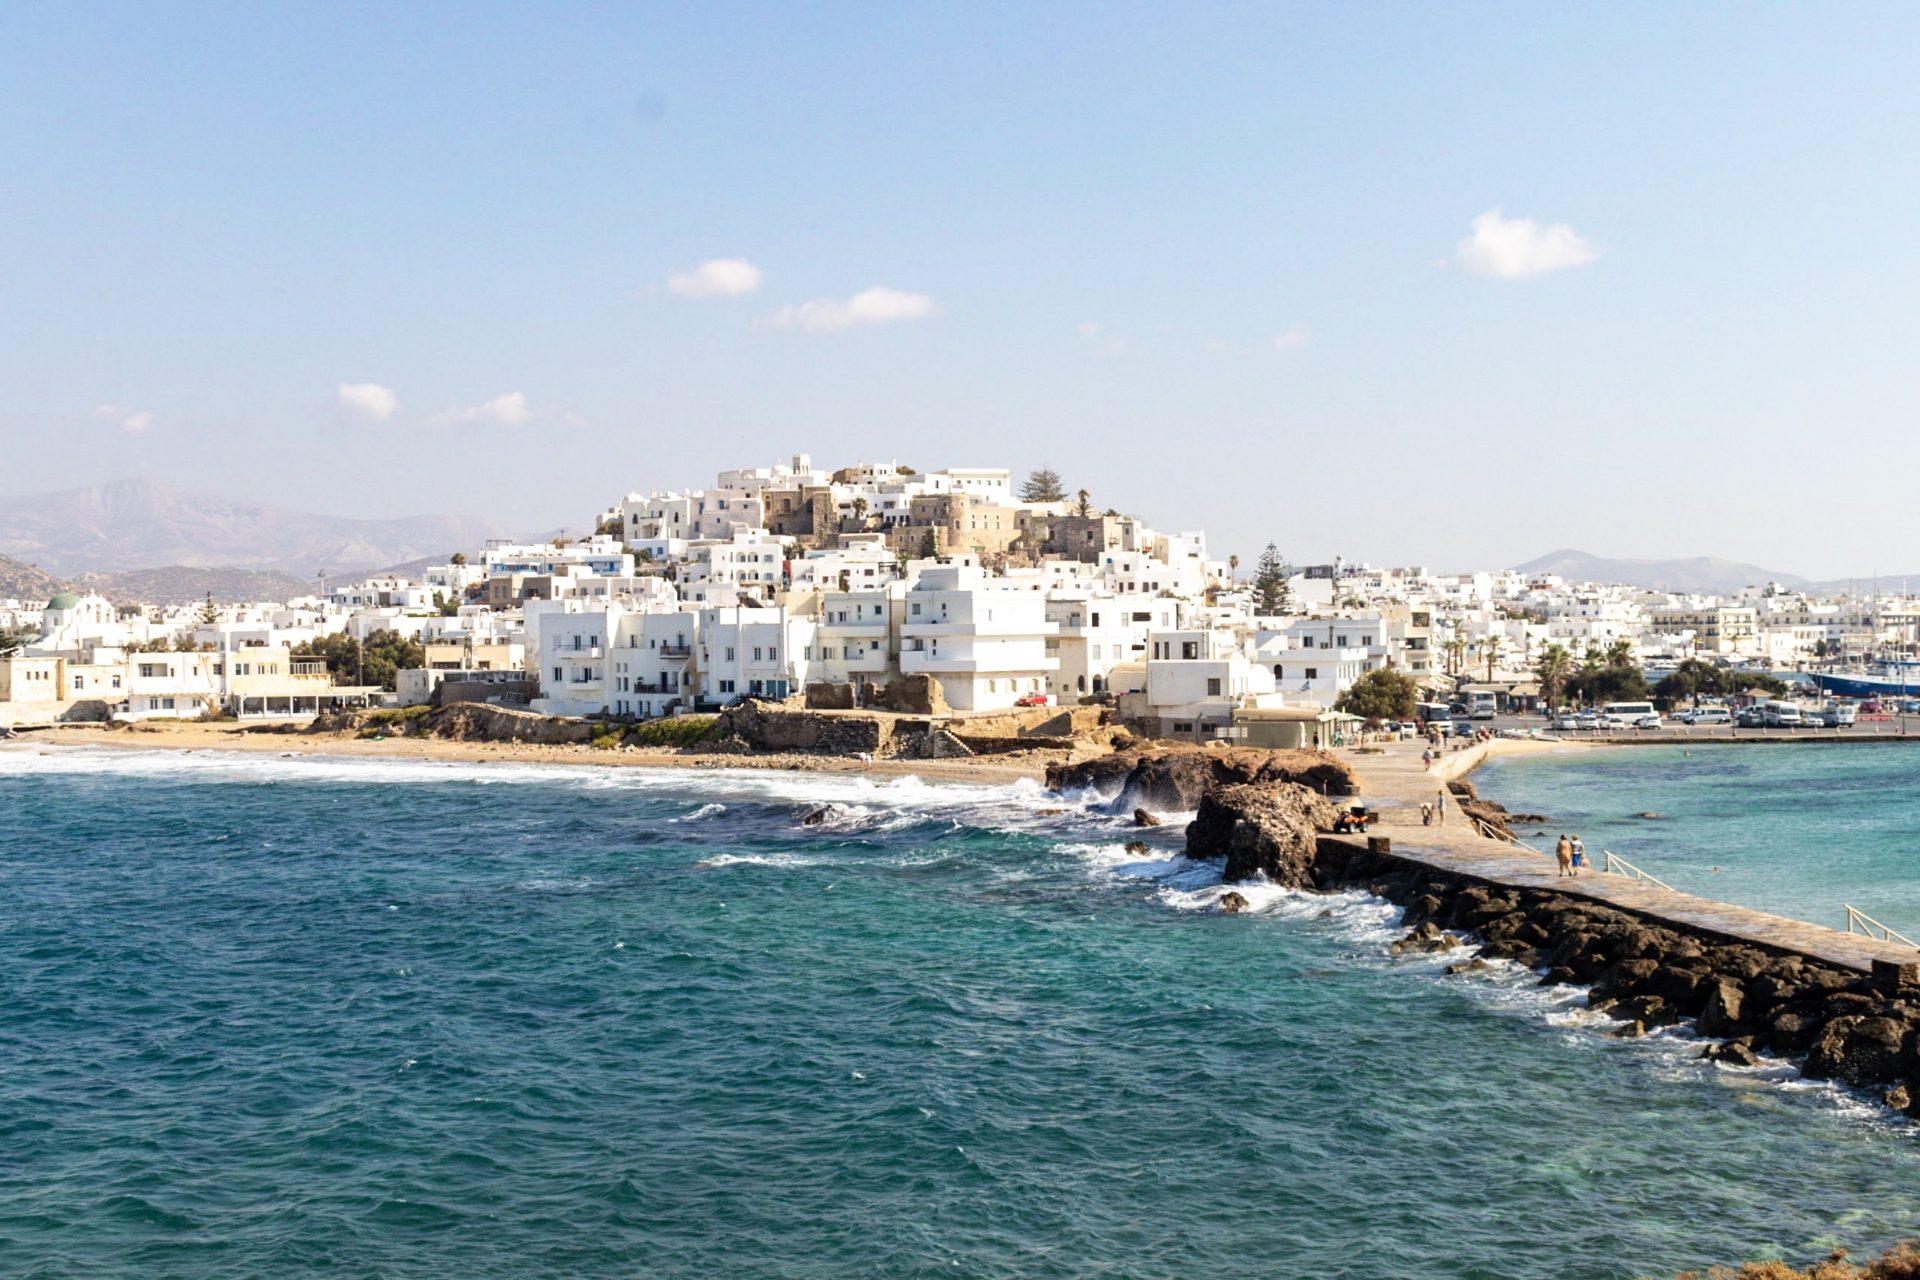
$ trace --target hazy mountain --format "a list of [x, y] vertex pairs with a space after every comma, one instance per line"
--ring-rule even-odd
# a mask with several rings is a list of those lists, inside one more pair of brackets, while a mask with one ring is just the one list
[[216, 567], [177, 566], [82, 574], [75, 578], [75, 589], [94, 591], [117, 604], [173, 605], [200, 602], [210, 596], [215, 603], [280, 602], [300, 596], [317, 594], [318, 582], [279, 571]]
[[0, 599], [16, 599], [26, 602], [44, 605], [52, 596], [68, 588], [66, 584], [34, 566], [0, 555]]
[[1565, 548], [1513, 567], [1520, 573], [1556, 574], [1567, 580], [1613, 583], [1681, 592], [1728, 593], [1747, 586], [1762, 586], [1771, 581], [1790, 587], [1805, 585], [1806, 580], [1796, 575], [1714, 557], [1663, 559], [1608, 558]]
[[194, 568], [229, 567], [289, 572], [306, 583], [322, 568], [336, 576], [423, 557], [443, 557], [457, 550], [471, 550], [503, 532], [491, 522], [467, 517], [425, 515], [391, 519], [360, 519], [313, 514], [174, 487], [147, 480], [129, 480], [59, 492], [0, 499], [0, 554], [30, 560], [55, 573], [106, 572], [179, 566]]

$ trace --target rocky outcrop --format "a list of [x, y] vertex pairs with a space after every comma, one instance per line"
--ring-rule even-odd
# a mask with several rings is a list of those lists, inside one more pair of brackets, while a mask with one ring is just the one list
[[1089, 790], [1115, 798], [1123, 808], [1138, 806], [1162, 812], [1191, 811], [1211, 787], [1238, 784], [1296, 783], [1322, 795], [1346, 796], [1358, 790], [1354, 775], [1346, 764], [1326, 752], [1299, 750], [1216, 749], [1193, 747], [1117, 751], [1094, 759], [1048, 766], [1047, 785], [1056, 791]]
[[1313, 887], [1319, 832], [1331, 828], [1336, 812], [1325, 798], [1297, 783], [1236, 784], [1215, 787], [1200, 799], [1195, 817], [1186, 830], [1186, 857], [1200, 859], [1224, 859], [1223, 880], [1235, 882], [1262, 876], [1288, 887]]
[[720, 712], [714, 731], [719, 738], [737, 738], [757, 752], [801, 752], [842, 755], [879, 754], [891, 742], [893, 722], [868, 714], [809, 711], [749, 700]]
[[1801, 1059], [1804, 1075], [1879, 1089], [1913, 1115], [1920, 1116], [1920, 980], [1913, 966], [1879, 965], [1871, 976], [1802, 955], [1684, 929], [1554, 890], [1508, 887], [1438, 870], [1350, 840], [1322, 837], [1310, 862], [1312, 884], [1323, 889], [1357, 886], [1404, 905], [1409, 935], [1393, 946], [1401, 953], [1430, 949], [1446, 928], [1478, 939], [1477, 958], [1511, 960], [1543, 972], [1542, 984], [1589, 986], [1589, 1005], [1622, 1023], [1616, 1034], [1632, 1036], [1691, 1018], [1697, 1033], [1722, 1040], [1701, 1056], [1733, 1065], [1752, 1065], [1764, 1054]]

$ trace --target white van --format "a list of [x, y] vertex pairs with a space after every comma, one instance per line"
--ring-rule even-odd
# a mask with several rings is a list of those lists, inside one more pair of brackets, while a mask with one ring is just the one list
[[1763, 706], [1763, 723], [1768, 727], [1801, 727], [1802, 719], [1800, 710], [1795, 704], [1770, 701]]
[[1600, 710], [1599, 723], [1602, 728], [1631, 728], [1639, 726], [1645, 720], [1658, 720], [1657, 714], [1651, 702], [1617, 702], [1604, 705]]
[[1697, 708], [1681, 717], [1685, 723], [1696, 726], [1727, 725], [1733, 723], [1734, 717], [1731, 711], [1725, 707], [1714, 706]]

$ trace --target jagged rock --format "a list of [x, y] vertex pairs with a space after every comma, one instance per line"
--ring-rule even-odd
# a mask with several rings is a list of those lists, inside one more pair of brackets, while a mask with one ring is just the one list
[[1644, 1023], [1636, 1020], [1630, 1021], [1608, 1033], [1615, 1038], [1641, 1038], [1647, 1033], [1647, 1028]]
[[1493, 967], [1484, 959], [1476, 958], [1469, 961], [1447, 965], [1445, 972], [1450, 975], [1458, 976], [1489, 971]]
[[1620, 1002], [1618, 1008], [1624, 1016], [1648, 1028], [1669, 1025], [1677, 1021], [1678, 1015], [1676, 1010], [1659, 996], [1635, 996]]
[[1318, 847], [1317, 832], [1332, 827], [1333, 808], [1324, 798], [1299, 785], [1282, 783], [1228, 785], [1216, 788], [1202, 796], [1194, 819], [1186, 829], [1186, 855], [1193, 858], [1226, 859], [1222, 877], [1230, 883], [1263, 875], [1280, 884], [1297, 888], [1314, 887], [1313, 866]]
[[1771, 1022], [1768, 1034], [1768, 1044], [1777, 1052], [1791, 1055], [1805, 1052], [1819, 1028], [1819, 1019], [1811, 1013], [1799, 1010], [1790, 1010], [1775, 1016]]
[[1435, 923], [1429, 921], [1421, 924], [1401, 939], [1391, 944], [1389, 948], [1390, 954], [1397, 955], [1417, 953], [1428, 953], [1455, 949], [1461, 944], [1459, 939], [1443, 930]]
[[829, 803], [812, 808], [802, 816], [801, 821], [802, 826], [815, 826], [823, 824], [833, 815], [835, 807]]
[[1143, 808], [1135, 808], [1132, 815], [1133, 825], [1137, 827], [1156, 827], [1162, 825], [1162, 819]]
[[1250, 905], [1248, 899], [1236, 891], [1227, 891], [1218, 901], [1218, 910], [1223, 913], [1238, 913], [1247, 910]]
[[1913, 1104], [1913, 1095], [1907, 1084], [1897, 1084], [1884, 1095], [1883, 1101], [1886, 1106], [1892, 1109], [1905, 1112], [1910, 1110]]
[[1233, 784], [1299, 783], [1322, 795], [1345, 796], [1357, 791], [1356, 779], [1347, 764], [1326, 752], [1298, 750], [1208, 749], [1195, 747], [1120, 751], [1083, 761], [1048, 765], [1047, 786], [1055, 791], [1088, 789], [1120, 797], [1127, 805], [1139, 805], [1164, 812], [1194, 810], [1210, 786]]
[[1810, 1079], [1840, 1079], [1855, 1086], [1898, 1079], [1913, 1062], [1904, 1049], [1909, 1032], [1908, 1025], [1890, 1018], [1849, 1015], [1833, 1019], [1816, 1033], [1801, 1071]]
[[1713, 978], [1707, 985], [1706, 1002], [1697, 1017], [1696, 1027], [1701, 1034], [1711, 1036], [1731, 1036], [1745, 1019], [1746, 996], [1740, 984], [1730, 978]]
[[1128, 854], [1136, 856], [1143, 856], [1151, 853], [1150, 846], [1143, 841], [1134, 840], [1126, 843], [1123, 848]]
[[1443, 909], [1442, 900], [1433, 894], [1427, 893], [1414, 898], [1406, 907], [1402, 921], [1410, 926], [1434, 917]]
[[1562, 966], [1555, 966], [1550, 968], [1537, 985], [1546, 986], [1556, 986], [1575, 985], [1580, 981], [1578, 976], [1572, 969]]
[[1749, 1043], [1742, 1040], [1734, 1040], [1708, 1046], [1700, 1055], [1702, 1059], [1745, 1067], [1759, 1066], [1760, 1059]]

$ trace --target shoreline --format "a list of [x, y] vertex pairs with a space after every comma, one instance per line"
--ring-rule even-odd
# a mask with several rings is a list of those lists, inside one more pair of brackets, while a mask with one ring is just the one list
[[398, 736], [376, 739], [306, 732], [301, 729], [277, 731], [242, 728], [226, 722], [148, 722], [122, 729], [70, 726], [23, 731], [0, 750], [66, 747], [98, 747], [119, 750], [219, 752], [474, 764], [527, 764], [722, 771], [745, 769], [794, 773], [861, 774], [890, 778], [907, 776], [981, 786], [1000, 786], [1027, 779], [1044, 783], [1046, 760], [982, 758], [928, 760], [881, 759], [867, 762], [845, 757], [793, 753], [746, 754], [597, 749], [584, 745], [472, 742]]

